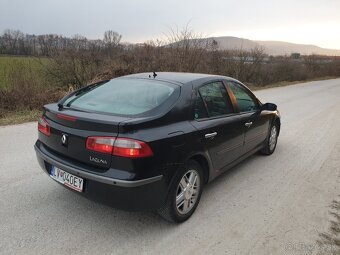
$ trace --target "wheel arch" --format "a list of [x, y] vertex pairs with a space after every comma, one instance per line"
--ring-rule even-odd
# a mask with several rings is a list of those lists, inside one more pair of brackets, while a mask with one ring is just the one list
[[279, 134], [280, 133], [281, 125], [281, 120], [279, 116], [275, 116], [273, 120], [273, 123], [274, 125], [277, 124], [278, 130]]
[[210, 168], [208, 159], [202, 154], [197, 154], [190, 157], [189, 160], [193, 160], [197, 162], [202, 168], [204, 177], [204, 183], [208, 183], [209, 182], [210, 174]]

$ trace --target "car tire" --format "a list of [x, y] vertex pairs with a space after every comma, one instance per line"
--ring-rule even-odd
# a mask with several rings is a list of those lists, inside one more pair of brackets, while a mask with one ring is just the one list
[[164, 206], [158, 210], [158, 214], [166, 220], [170, 222], [178, 223], [186, 221], [194, 212], [198, 205], [202, 192], [204, 184], [203, 171], [201, 166], [197, 162], [193, 160], [189, 160], [183, 167], [181, 167], [174, 177], [172, 184], [171, 184], [167, 200]]
[[265, 142], [264, 148], [260, 151], [263, 155], [270, 155], [275, 151], [277, 143], [279, 132], [279, 127], [277, 123], [273, 123], [269, 131], [267, 138]]

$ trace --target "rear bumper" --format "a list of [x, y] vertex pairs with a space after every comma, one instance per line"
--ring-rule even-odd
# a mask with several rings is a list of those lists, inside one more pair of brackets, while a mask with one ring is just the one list
[[150, 178], [135, 180], [125, 180], [113, 178], [97, 173], [92, 172], [65, 161], [60, 157], [48, 151], [43, 144], [38, 141], [37, 142], [34, 147], [36, 152], [37, 159], [42, 169], [49, 175], [50, 171], [52, 165], [64, 170], [74, 175], [84, 179], [84, 185], [83, 192], [78, 193], [96, 201], [98, 201], [111, 206], [130, 211], [136, 211], [154, 209], [160, 208], [166, 199], [167, 189], [162, 175], [156, 176]]

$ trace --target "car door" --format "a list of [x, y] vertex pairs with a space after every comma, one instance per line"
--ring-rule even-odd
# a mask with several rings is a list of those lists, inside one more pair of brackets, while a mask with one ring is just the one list
[[242, 85], [234, 81], [225, 81], [227, 85], [227, 89], [232, 101], [235, 104], [242, 122], [246, 129], [244, 139], [244, 153], [249, 152], [258, 148], [262, 145], [266, 138], [269, 130], [270, 120], [270, 115], [266, 114], [267, 113], [261, 111], [259, 102], [253, 93], [246, 88]]
[[201, 86], [195, 90], [194, 117], [192, 124], [196, 129], [201, 141], [208, 152], [212, 162], [215, 171], [220, 171], [225, 166], [229, 164], [241, 156], [243, 151], [244, 133], [244, 124], [241, 118], [236, 114], [226, 89], [225, 84], [221, 81], [214, 81]]

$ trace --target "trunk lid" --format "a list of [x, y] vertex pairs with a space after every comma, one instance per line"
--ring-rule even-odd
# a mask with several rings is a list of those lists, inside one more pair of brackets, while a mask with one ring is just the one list
[[86, 148], [86, 141], [88, 136], [102, 136], [117, 137], [120, 123], [129, 119], [130, 118], [116, 116], [78, 111], [66, 108], [59, 110], [57, 104], [52, 104], [44, 106], [44, 117], [50, 126], [51, 132], [50, 136], [47, 136], [39, 132], [39, 140], [43, 142], [48, 148], [61, 155], [76, 161], [98, 167], [98, 171], [107, 169], [110, 167], [112, 158], [111, 155], [88, 150]]

